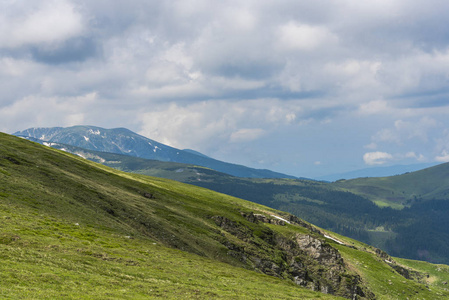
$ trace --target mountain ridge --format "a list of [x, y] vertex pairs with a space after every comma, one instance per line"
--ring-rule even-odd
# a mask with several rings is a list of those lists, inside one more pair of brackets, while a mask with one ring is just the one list
[[223, 162], [191, 151], [185, 151], [168, 146], [137, 134], [125, 128], [106, 129], [94, 126], [84, 126], [80, 125], [66, 128], [61, 127], [39, 128], [31, 128], [13, 133], [15, 136], [26, 136], [42, 140], [48, 142], [53, 142], [71, 145], [91, 150], [129, 155], [139, 157], [164, 161], [170, 161], [198, 165], [209, 168], [238, 177], [263, 178], [297, 178], [293, 176], [264, 169], [256, 169], [236, 164]]

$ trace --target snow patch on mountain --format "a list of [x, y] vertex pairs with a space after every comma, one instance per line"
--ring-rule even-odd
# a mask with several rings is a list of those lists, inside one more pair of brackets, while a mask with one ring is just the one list
[[285, 219], [275, 215], [270, 215], [275, 218], [283, 221], [289, 224], [291, 224], [291, 222]]
[[88, 132], [94, 135], [100, 135], [101, 134], [100, 130], [96, 130], [90, 129], [89, 130]]
[[332, 240], [338, 243], [338, 244], [345, 245], [344, 243], [326, 234], [324, 234], [324, 237]]
[[86, 157], [78, 153], [74, 153], [84, 159], [86, 159]]
[[43, 141], [43, 145], [50, 147], [55, 146], [53, 145], [58, 145], [56, 143], [44, 142]]

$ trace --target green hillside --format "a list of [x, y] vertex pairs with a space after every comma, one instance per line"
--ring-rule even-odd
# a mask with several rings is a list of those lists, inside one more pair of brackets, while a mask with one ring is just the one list
[[[446, 217], [449, 212], [449, 202], [441, 199], [422, 200], [417, 198], [406, 202], [410, 204], [403, 210], [403, 205], [381, 198], [373, 198], [373, 195], [362, 194], [354, 188], [344, 187], [344, 183], [369, 182], [383, 182], [391, 185], [385, 195], [419, 187], [418, 181], [425, 189], [425, 180], [412, 180], [417, 176], [413, 173], [381, 179], [377, 178], [368, 178], [351, 181], [342, 181], [331, 183], [306, 180], [239, 178], [198, 166], [169, 162], [150, 160], [123, 155], [88, 150], [68, 145], [52, 144], [52, 147], [57, 147], [93, 161], [124, 171], [171, 179], [199, 186], [291, 213], [307, 221], [326, 229], [351, 237], [387, 251], [398, 257], [425, 260], [436, 263], [449, 263], [449, 254], [446, 250], [449, 246], [449, 221]], [[444, 188], [445, 175], [441, 172], [447, 164], [440, 167], [427, 169], [424, 178], [435, 178], [429, 185], [435, 186], [434, 191], [440, 185]], [[401, 179], [401, 184], [392, 185], [389, 179]], [[385, 189], [371, 189], [376, 191]]]
[[[110, 153], [92, 151], [68, 145], [52, 144], [52, 147], [57, 147], [91, 160], [123, 171], [172, 179], [206, 188], [291, 213], [307, 221], [326, 229], [351, 237], [387, 251], [398, 257], [425, 260], [436, 263], [449, 263], [449, 254], [446, 250], [449, 246], [449, 220], [445, 217], [449, 212], [449, 202], [444, 200], [410, 200], [407, 208], [399, 210], [403, 205], [386, 200], [375, 200], [372, 196], [361, 194], [357, 190], [343, 187], [346, 181], [331, 183], [307, 180], [239, 178], [202, 167], [170, 162], [163, 162]], [[415, 188], [419, 185], [412, 180], [409, 186], [407, 178], [412, 178], [416, 175], [412, 173], [404, 175], [386, 178], [382, 181], [388, 183], [390, 179], [402, 179], [401, 185], [391, 186], [386, 194], [397, 193], [397, 189]], [[432, 184], [445, 186], [440, 178], [445, 178], [441, 172], [432, 173], [444, 168], [431, 168], [425, 178], [435, 178]], [[377, 182], [378, 178], [367, 178], [348, 182]], [[387, 202], [393, 204], [395, 209], [388, 206]]]
[[121, 172], [60, 151], [0, 133], [0, 281], [0, 297], [15, 299], [118, 299], [179, 298], [298, 299], [330, 299], [335, 296], [311, 291], [316, 290], [348, 298], [367, 299], [444, 299], [449, 297], [445, 283], [449, 278], [448, 267], [407, 261], [397, 261], [384, 253], [366, 245], [332, 233], [326, 233], [291, 215], [263, 206], [200, 188], [168, 180]]
[[341, 187], [369, 198], [382, 206], [390, 206], [396, 208], [400, 208], [411, 205], [412, 203], [420, 200], [441, 199], [449, 199], [449, 163], [445, 163], [418, 171], [395, 176], [386, 177], [361, 178], [350, 180], [342, 180], [335, 183], [335, 186]]

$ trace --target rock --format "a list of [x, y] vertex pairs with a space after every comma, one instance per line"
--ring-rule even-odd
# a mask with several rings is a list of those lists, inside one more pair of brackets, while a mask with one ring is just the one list
[[154, 199], [154, 195], [150, 193], [144, 192], [143, 196], [150, 199]]
[[[345, 297], [349, 299], [375, 299], [374, 294], [365, 289], [360, 288], [362, 279], [357, 275], [350, 274], [346, 269], [344, 262], [339, 252], [324, 240], [311, 234], [298, 234], [289, 238], [277, 233], [266, 227], [260, 225], [255, 229], [251, 229], [242, 223], [231, 220], [223, 216], [212, 217], [216, 225], [239, 239], [255, 246], [239, 246], [222, 236], [222, 244], [228, 248], [228, 255], [233, 257], [245, 263], [250, 267], [272, 276], [291, 279], [294, 283], [313, 290]], [[252, 223], [286, 224], [283, 220], [274, 219], [262, 214], [247, 213], [241, 212], [242, 217]], [[306, 223], [291, 217], [290, 220], [297, 224], [301, 222], [305, 226], [313, 228]], [[318, 230], [312, 231], [321, 234]]]
[[302, 235], [296, 234], [296, 241], [300, 248], [307, 252], [311, 257], [317, 260], [324, 265], [343, 265], [343, 260], [337, 250], [332, 247], [326, 243], [320, 240], [309, 235]]
[[376, 255], [381, 258], [385, 260], [391, 261], [391, 262], [393, 261], [389, 255], [385, 252], [380, 249], [376, 248], [375, 251]]
[[285, 221], [278, 219], [269, 217], [265, 215], [261, 214], [254, 214], [253, 212], [247, 213], [241, 212], [241, 214], [244, 218], [253, 223], [255, 223], [259, 222], [272, 224], [277, 225], [285, 226]]
[[398, 273], [405, 278], [415, 280], [419, 282], [424, 283], [425, 281], [423, 280], [424, 276], [423, 274], [417, 271], [405, 268], [395, 263], [389, 265]]

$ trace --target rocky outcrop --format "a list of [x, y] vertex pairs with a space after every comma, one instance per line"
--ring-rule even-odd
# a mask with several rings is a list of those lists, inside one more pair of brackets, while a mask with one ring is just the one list
[[417, 271], [406, 268], [400, 265], [394, 260], [385, 252], [381, 250], [376, 248], [375, 251], [376, 255], [385, 261], [391, 267], [398, 273], [405, 278], [410, 280], [414, 280], [421, 283], [425, 283], [424, 279], [425, 275]]
[[297, 234], [295, 238], [296, 242], [300, 249], [304, 251], [312, 258], [316, 260], [321, 264], [327, 266], [338, 266], [339, 268], [343, 266], [343, 260], [341, 256], [337, 250], [333, 248], [328, 244], [317, 238], [313, 237], [310, 235], [301, 235]]
[[289, 279], [301, 286], [325, 293], [337, 295], [352, 299], [375, 299], [374, 295], [362, 287], [361, 278], [347, 270], [344, 261], [339, 252], [322, 238], [319, 231], [308, 224], [298, 219], [290, 218], [290, 222], [310, 229], [311, 234], [299, 234], [289, 237], [282, 235], [259, 223], [268, 223], [283, 226], [285, 221], [261, 214], [247, 213], [240, 213], [244, 218], [255, 225], [250, 226], [240, 222], [231, 220], [223, 216], [214, 216], [213, 220], [221, 229], [239, 239], [243, 243], [239, 245], [230, 241], [224, 237], [222, 242], [229, 250], [228, 255], [233, 256], [243, 262], [249, 267], [260, 271], [268, 275]]
[[272, 224], [276, 225], [285, 226], [287, 221], [279, 219], [273, 217], [269, 217], [263, 214], [254, 214], [253, 212], [247, 213], [241, 212], [241, 215], [249, 221], [253, 223], [255, 223], [259, 222]]
[[289, 215], [289, 221], [294, 224], [298, 225], [307, 229], [311, 231], [311, 232], [318, 233], [321, 235], [323, 235], [323, 233], [313, 226], [306, 222], [293, 215]]

